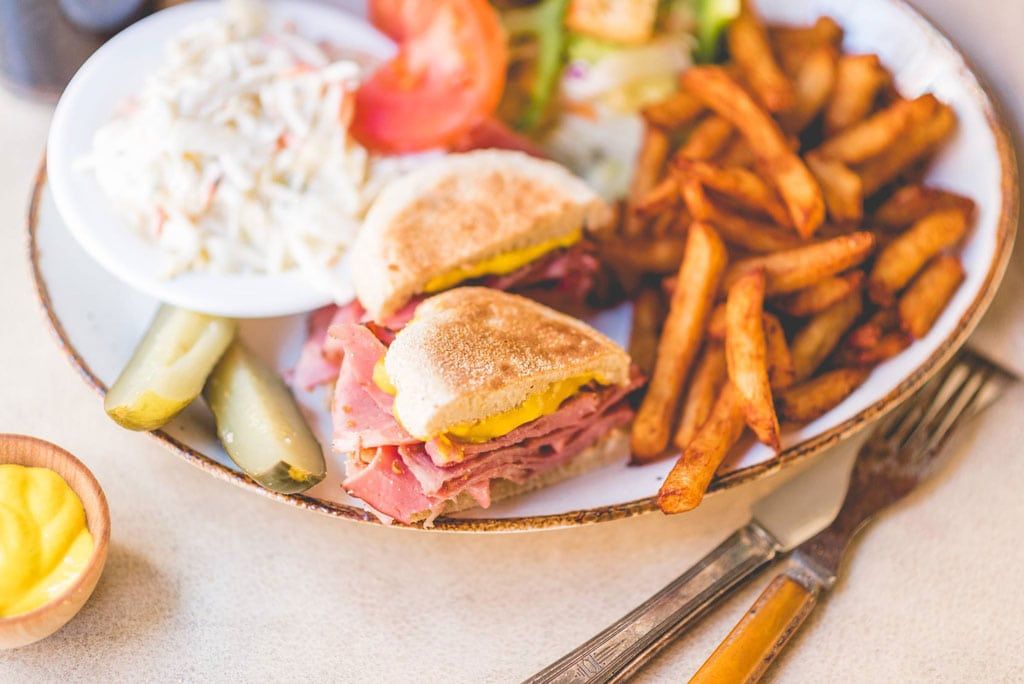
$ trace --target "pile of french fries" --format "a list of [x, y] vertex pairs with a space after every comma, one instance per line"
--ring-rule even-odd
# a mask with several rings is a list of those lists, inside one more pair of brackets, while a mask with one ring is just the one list
[[634, 460], [640, 464], [683, 451], [659, 492], [661, 510], [673, 514], [697, 507], [722, 461], [748, 428], [758, 440], [779, 451], [782, 423], [801, 424], [822, 416], [861, 385], [873, 367], [926, 335], [965, 277], [955, 250], [970, 226], [974, 205], [970, 199], [920, 183], [929, 160], [956, 127], [953, 111], [929, 93], [912, 99], [901, 97], [876, 55], [841, 53], [842, 28], [827, 16], [808, 27], [765, 26], [746, 2], [727, 34], [728, 64], [695, 67], [682, 74], [679, 92], [645, 110], [645, 135], [631, 189], [617, 233], [603, 239], [603, 256], [636, 299], [631, 354], [651, 378], [631, 432]]

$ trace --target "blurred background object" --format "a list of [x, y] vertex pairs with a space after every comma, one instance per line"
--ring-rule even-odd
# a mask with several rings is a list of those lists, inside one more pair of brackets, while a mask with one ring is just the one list
[[148, 0], [0, 0], [0, 82], [18, 95], [41, 101], [55, 101], [79, 67], [104, 41], [129, 24], [152, 11], [170, 3]]

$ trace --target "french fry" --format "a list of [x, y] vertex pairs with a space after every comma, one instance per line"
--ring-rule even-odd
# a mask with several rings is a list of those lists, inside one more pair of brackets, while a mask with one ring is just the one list
[[744, 425], [744, 416], [742, 400], [730, 383], [726, 383], [718, 395], [709, 417], [685, 450], [660, 487], [658, 495], [658, 504], [662, 511], [669, 514], [691, 510], [699, 505], [718, 467], [743, 433]]
[[899, 319], [902, 330], [915, 339], [919, 339], [927, 333], [964, 279], [965, 275], [963, 267], [957, 258], [947, 255], [940, 255], [933, 259], [901, 296], [898, 305]]
[[685, 246], [685, 237], [680, 234], [658, 238], [625, 240], [613, 239], [599, 243], [599, 251], [603, 260], [615, 266], [633, 271], [669, 274], [677, 270], [683, 258]]
[[827, 103], [835, 86], [836, 76], [836, 49], [826, 44], [811, 50], [799, 63], [797, 71], [792, 75], [796, 100], [794, 107], [780, 116], [784, 130], [793, 133], [800, 133], [814, 120]]
[[679, 159], [674, 162], [675, 175], [698, 180], [702, 185], [723, 195], [748, 208], [763, 213], [781, 226], [791, 225], [788, 211], [775, 191], [756, 174], [744, 168], [726, 168], [705, 162]]
[[860, 349], [850, 346], [846, 346], [837, 357], [836, 361], [842, 365], [869, 367], [882, 362], [898, 354], [907, 348], [912, 340], [907, 334], [901, 331], [887, 332], [877, 343], [867, 348]]
[[724, 341], [726, 333], [726, 307], [724, 302], [715, 306], [709, 317], [707, 329], [707, 334], [710, 339], [718, 341]]
[[776, 47], [783, 69], [788, 73], [796, 73], [799, 69], [799, 65], [812, 50], [822, 47], [838, 48], [843, 36], [842, 28], [830, 17], [821, 17], [811, 26], [798, 27], [784, 26], [773, 26], [768, 29], [770, 38]]
[[858, 265], [869, 256], [875, 246], [875, 236], [867, 232], [855, 232], [806, 246], [770, 254], [752, 257], [735, 262], [726, 273], [725, 284], [726, 289], [747, 271], [763, 267], [767, 277], [767, 294], [772, 295], [798, 291]]
[[710, 223], [717, 228], [722, 238], [731, 244], [739, 246], [750, 251], [761, 253], [796, 247], [801, 242], [795, 233], [769, 224], [753, 220], [734, 212], [730, 212], [719, 206], [708, 197], [699, 181], [692, 177], [683, 182], [683, 196], [688, 210], [694, 219]]
[[861, 292], [855, 292], [849, 296], [814, 317], [795, 335], [790, 348], [792, 354], [796, 381], [801, 382], [811, 376], [837, 346], [845, 333], [853, 324], [862, 312], [863, 300]]
[[656, 457], [666, 448], [685, 379], [701, 342], [704, 331], [727, 261], [726, 248], [712, 227], [702, 223], [693, 223], [688, 232], [684, 257], [678, 273], [678, 284], [674, 291], [658, 348], [655, 366], [647, 391], [633, 423], [631, 440], [634, 456], [641, 459]]
[[727, 32], [727, 42], [730, 55], [740, 71], [744, 80], [767, 109], [772, 112], [780, 112], [792, 109], [796, 103], [796, 96], [793, 86], [776, 61], [765, 28], [746, 0], [741, 0], [741, 8], [739, 14], [732, 21]]
[[[735, 167], [746, 168], [748, 169], [754, 166], [757, 160], [745, 138], [741, 136], [733, 136], [725, 146], [719, 155], [714, 158], [714, 161], [721, 166], [726, 168]], [[791, 221], [787, 220], [787, 226]]]
[[870, 196], [895, 179], [915, 163], [929, 155], [952, 134], [956, 125], [956, 117], [949, 107], [940, 103], [934, 114], [923, 122], [912, 121], [907, 128], [906, 135], [902, 136], [885, 152], [867, 162], [857, 170], [861, 177], [865, 196]]
[[646, 121], [665, 130], [670, 131], [677, 129], [693, 121], [705, 111], [705, 107], [701, 101], [688, 92], [682, 90], [677, 92], [660, 102], [649, 105], [643, 109], [642, 114]]
[[863, 120], [871, 111], [879, 91], [889, 80], [889, 74], [881, 65], [876, 54], [861, 54], [859, 55], [844, 55], [839, 58], [836, 68], [835, 88], [825, 110], [824, 120], [826, 136], [832, 136]]
[[715, 157], [724, 147], [733, 135], [734, 127], [725, 119], [714, 114], [710, 114], [697, 123], [675, 155], [675, 159], [706, 160]]
[[871, 370], [858, 367], [838, 369], [826, 372], [799, 385], [787, 389], [777, 395], [776, 400], [780, 415], [786, 420], [796, 423], [808, 423], [823, 415], [839, 404], [864, 382]]
[[863, 162], [884, 152], [896, 143], [912, 122], [926, 120], [932, 116], [939, 106], [937, 99], [931, 94], [925, 94], [913, 100], [901, 100], [846, 129], [824, 142], [816, 151], [822, 158], [835, 159], [851, 165]]
[[900, 230], [908, 227], [928, 214], [940, 209], [957, 208], [969, 216], [973, 214], [975, 204], [971, 199], [943, 189], [914, 184], [902, 187], [894, 193], [877, 209], [872, 218], [873, 225], [889, 230]]
[[838, 224], [859, 224], [863, 217], [863, 186], [860, 176], [839, 160], [825, 158], [813, 153], [806, 156], [807, 163], [822, 189], [828, 214], [831, 220]]
[[864, 278], [863, 271], [856, 270], [837, 276], [829, 277], [809, 287], [787, 296], [776, 299], [772, 304], [777, 309], [789, 315], [797, 317], [805, 317], [821, 312], [860, 288]]
[[779, 424], [774, 408], [768, 374], [768, 362], [763, 319], [763, 303], [765, 287], [765, 276], [763, 270], [753, 270], [741, 277], [729, 288], [726, 306], [726, 329], [725, 348], [729, 381], [743, 400], [745, 420], [760, 441], [778, 451], [781, 445]]
[[795, 370], [792, 357], [782, 324], [777, 317], [769, 313], [765, 313], [763, 323], [767, 354], [767, 359], [769, 382], [772, 391], [776, 392], [792, 385], [795, 379]]
[[638, 154], [627, 202], [627, 209], [623, 229], [627, 236], [636, 236], [642, 233], [646, 224], [645, 219], [634, 209], [637, 203], [657, 182], [660, 177], [669, 153], [669, 137], [665, 132], [654, 126], [647, 125], [644, 129], [644, 134]]
[[895, 329], [898, 324], [898, 313], [894, 307], [877, 310], [868, 320], [857, 327], [847, 336], [845, 344], [849, 347], [856, 349], [866, 349], [878, 344], [885, 334]]
[[669, 175], [657, 183], [645, 193], [638, 198], [633, 207], [633, 211], [646, 218], [651, 218], [674, 207], [679, 199], [679, 188], [674, 176]]
[[707, 342], [704, 346], [701, 356], [697, 363], [682, 404], [678, 427], [673, 440], [674, 445], [682, 450], [686, 449], [710, 415], [716, 399], [727, 379], [725, 352], [722, 344], [715, 342]]
[[752, 151], [767, 171], [782, 197], [799, 234], [806, 238], [811, 236], [824, 219], [825, 209], [822, 194], [813, 176], [799, 157], [792, 151], [788, 140], [777, 124], [723, 68], [712, 66], [690, 68], [682, 76], [683, 85], [712, 109], [735, 126], [747, 140]]
[[649, 376], [653, 370], [658, 344], [658, 337], [665, 311], [665, 306], [660, 292], [653, 288], [644, 288], [633, 301], [632, 324], [628, 347], [630, 356], [633, 361], [644, 374]]
[[898, 236], [880, 252], [868, 279], [868, 291], [873, 301], [882, 306], [887, 306], [893, 302], [897, 293], [913, 278], [930, 259], [941, 251], [958, 243], [966, 233], [968, 219], [963, 212], [955, 208], [937, 211], [916, 222], [912, 227]]

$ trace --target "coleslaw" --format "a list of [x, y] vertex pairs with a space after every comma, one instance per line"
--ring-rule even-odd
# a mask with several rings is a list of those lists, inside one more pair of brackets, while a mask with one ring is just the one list
[[319, 289], [335, 292], [334, 268], [355, 236], [367, 207], [384, 183], [416, 159], [373, 157], [349, 135], [355, 92], [365, 68], [358, 59], [299, 35], [289, 26], [270, 26], [262, 2], [227, 0], [225, 17], [191, 26], [168, 44], [162, 66], [148, 78], [137, 97], [121, 104], [113, 119], [96, 132], [91, 153], [82, 161], [121, 215], [165, 256], [165, 277], [193, 270], [227, 273], [279, 273], [296, 267]]

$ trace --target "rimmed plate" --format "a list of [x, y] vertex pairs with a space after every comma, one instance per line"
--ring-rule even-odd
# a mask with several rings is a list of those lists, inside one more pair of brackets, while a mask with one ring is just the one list
[[[1018, 189], [1013, 151], [1007, 133], [984, 90], [954, 47], [913, 9], [898, 0], [865, 0], [851, 5], [840, 0], [787, 0], [762, 7], [769, 20], [806, 24], [822, 13], [834, 16], [846, 29], [846, 50], [877, 52], [894, 74], [901, 92], [910, 95], [931, 91], [954, 107], [960, 120], [958, 133], [930, 170], [929, 181], [972, 197], [979, 207], [976, 225], [961, 251], [968, 278], [927, 337], [877, 369], [858, 391], [828, 414], [784, 438], [784, 450], [778, 457], [756, 444], [724, 463], [710, 490], [716, 491], [763, 477], [821, 451], [856, 432], [900, 402], [936, 371], [964, 342], [991, 300], [1006, 266], [1016, 227]], [[30, 257], [40, 299], [60, 344], [88, 384], [102, 394], [126, 361], [155, 310], [157, 301], [123, 286], [91, 260], [72, 239], [56, 211], [42, 170], [36, 184], [29, 217]], [[640, 468], [615, 465], [514, 500], [437, 521], [436, 529], [474, 531], [539, 529], [597, 522], [657, 510], [652, 497], [672, 460]], [[337, 517], [370, 522], [377, 521], [339, 489], [340, 460], [331, 460], [328, 479], [303, 496], [282, 496], [260, 488], [234, 468], [215, 439], [211, 416], [199, 404], [153, 435], [176, 453], [215, 476], [282, 502]], [[278, 368], [285, 369], [293, 363], [304, 332], [303, 316], [244, 321], [241, 334]], [[621, 340], [628, 329], [628, 309], [604, 314], [594, 323]], [[325, 396], [313, 394], [301, 398], [323, 437], [326, 433]]]

